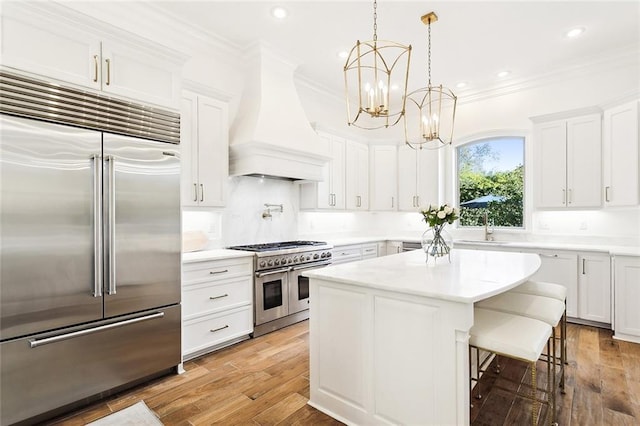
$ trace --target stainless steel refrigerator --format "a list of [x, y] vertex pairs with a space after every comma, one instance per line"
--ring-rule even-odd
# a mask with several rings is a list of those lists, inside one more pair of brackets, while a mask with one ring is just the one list
[[11, 73], [1, 69], [0, 80], [0, 425], [41, 419], [126, 385], [170, 370], [181, 362], [180, 264], [179, 115]]

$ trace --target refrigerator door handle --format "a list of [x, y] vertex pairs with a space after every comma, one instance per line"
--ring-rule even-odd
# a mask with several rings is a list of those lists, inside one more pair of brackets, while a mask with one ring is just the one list
[[93, 218], [94, 268], [93, 293], [94, 297], [102, 297], [103, 277], [102, 271], [103, 269], [103, 243], [101, 226], [102, 220], [102, 200], [101, 196], [102, 168], [100, 155], [92, 155], [91, 160], [93, 171]]
[[117, 322], [104, 325], [93, 328], [86, 329], [50, 337], [41, 339], [30, 339], [29, 344], [30, 348], [34, 348], [45, 345], [77, 337], [111, 329], [149, 320], [164, 317], [164, 312], [157, 312], [152, 314]]
[[114, 164], [115, 160], [113, 156], [106, 156], [105, 161], [107, 164], [108, 178], [107, 213], [108, 239], [108, 284], [107, 295], [116, 295], [116, 281], [115, 270], [116, 262], [115, 255], [116, 251], [115, 244], [115, 179]]

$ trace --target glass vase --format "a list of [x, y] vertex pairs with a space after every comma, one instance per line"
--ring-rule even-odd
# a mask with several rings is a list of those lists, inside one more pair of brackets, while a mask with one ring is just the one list
[[434, 263], [438, 258], [446, 256], [450, 263], [450, 252], [453, 246], [453, 240], [449, 233], [443, 229], [445, 225], [437, 225], [430, 228], [423, 233], [421, 242], [423, 249], [427, 255], [427, 263], [430, 258], [434, 258]]

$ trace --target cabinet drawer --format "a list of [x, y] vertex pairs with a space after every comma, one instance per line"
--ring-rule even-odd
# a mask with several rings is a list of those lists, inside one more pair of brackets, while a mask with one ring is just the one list
[[375, 244], [367, 244], [362, 246], [362, 258], [365, 259], [373, 258], [378, 257], [378, 248], [377, 243]]
[[183, 354], [188, 354], [221, 344], [230, 340], [247, 335], [253, 332], [253, 311], [251, 306], [247, 306], [218, 314], [214, 314], [183, 322]]
[[362, 259], [362, 251], [361, 246], [353, 246], [335, 247], [332, 252], [333, 263], [343, 263]]
[[235, 279], [184, 286], [183, 291], [183, 318], [187, 320], [195, 316], [199, 316], [245, 305], [251, 305], [252, 301], [252, 286], [253, 282], [251, 277], [239, 277]]
[[228, 278], [232, 278], [240, 276], [252, 276], [253, 268], [253, 257], [230, 259], [190, 263], [183, 266], [183, 279], [185, 284], [197, 283], [205, 281], [219, 281]]

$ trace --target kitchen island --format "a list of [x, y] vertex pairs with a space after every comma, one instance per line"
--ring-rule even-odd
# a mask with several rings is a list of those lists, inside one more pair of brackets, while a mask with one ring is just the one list
[[473, 306], [475, 302], [508, 290], [527, 280], [540, 266], [539, 255], [531, 254], [453, 249], [450, 264], [446, 258], [425, 263], [425, 253], [420, 250], [323, 268], [306, 273], [310, 280], [310, 405], [347, 424], [408, 424], [469, 425], [469, 384], [468, 347], [469, 331], [473, 324]]

